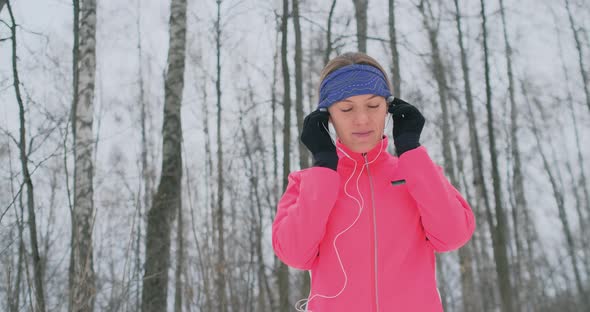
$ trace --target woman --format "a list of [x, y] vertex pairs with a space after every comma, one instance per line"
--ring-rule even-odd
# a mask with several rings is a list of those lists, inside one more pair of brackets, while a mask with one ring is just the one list
[[[284, 263], [294, 268], [310, 271], [311, 287], [309, 297], [296, 309], [315, 312], [352, 311], [408, 311], [431, 312], [443, 311], [436, 283], [435, 252], [444, 252], [458, 249], [470, 239], [475, 228], [474, 216], [469, 205], [443, 174], [442, 168], [433, 162], [419, 140], [425, 119], [416, 107], [391, 96], [391, 89], [384, 70], [373, 58], [361, 53], [347, 53], [332, 59], [322, 71], [318, 109], [305, 118], [301, 139], [313, 155], [314, 161], [313, 167], [290, 173], [288, 187], [279, 202], [272, 230], [272, 238], [274, 252]], [[393, 156], [387, 152], [388, 139], [384, 132], [388, 111], [393, 121], [393, 138], [397, 156]], [[328, 122], [332, 123], [338, 138], [333, 143], [328, 130]]]

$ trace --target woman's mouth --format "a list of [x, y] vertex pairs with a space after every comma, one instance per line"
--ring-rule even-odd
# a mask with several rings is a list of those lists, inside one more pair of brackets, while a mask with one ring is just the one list
[[368, 137], [375, 131], [371, 130], [370, 130], [368, 131], [354, 132], [352, 133], [354, 137], [359, 138], [364, 138]]

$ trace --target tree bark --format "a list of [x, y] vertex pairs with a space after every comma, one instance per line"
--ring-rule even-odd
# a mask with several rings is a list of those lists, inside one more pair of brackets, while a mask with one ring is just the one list
[[588, 73], [587, 75], [586, 68], [584, 64], [584, 56], [580, 39], [576, 27], [570, 7], [569, 0], [565, 0], [565, 4], [568, 15], [568, 17], [576, 46], [576, 50], [578, 54], [578, 60], [580, 72], [582, 79], [587, 108], [590, 110], [590, 92], [588, 88], [589, 84]]
[[[70, 121], [72, 130], [73, 144], [75, 147], [76, 133], [76, 114], [78, 102], [79, 68], [79, 56], [80, 52], [79, 45], [80, 8], [79, 0], [73, 0], [73, 39], [72, 62], [73, 89], [72, 96], [72, 107], [70, 113]], [[74, 263], [75, 259], [74, 254], [74, 248], [70, 248], [70, 257], [68, 273], [69, 296], [68, 303], [68, 311], [73, 312], [73, 297], [71, 294], [73, 293], [74, 277]], [[74, 206], [70, 200], [71, 196], [68, 187], [68, 198], [71, 217], [71, 240], [70, 245], [74, 247], [74, 239], [75, 227]], [[68, 178], [67, 169], [68, 165], [67, 160], [66, 140], [64, 140], [64, 168], [66, 172], [66, 185], [68, 185]], [[76, 186], [74, 182], [73, 188], [75, 193]], [[75, 168], [74, 170], [74, 177], [75, 175]]]
[[[304, 114], [303, 109], [303, 100], [302, 63], [302, 46], [301, 31], [299, 11], [299, 0], [292, 0], [293, 20], [295, 35], [295, 53], [294, 57], [295, 69], [295, 87], [296, 91], [295, 104], [297, 124], [297, 133], [301, 133], [303, 125]], [[299, 159], [299, 164], [301, 169], [308, 168], [309, 166], [309, 153], [306, 147], [302, 143], [301, 141], [298, 141]], [[307, 294], [310, 286], [309, 274], [304, 271], [299, 273], [302, 280], [300, 290], [302, 294]]]
[[[295, 101], [297, 124], [297, 133], [301, 133], [302, 130], [304, 114], [303, 109], [303, 96], [302, 73], [302, 51], [301, 34], [299, 12], [299, 0], [293, 0], [293, 18], [295, 34], [295, 54], [294, 58], [295, 62], [295, 81], [296, 97]], [[303, 144], [299, 140], [298, 144], [299, 150], [299, 162], [300, 168], [309, 168], [309, 153]], [[302, 282], [300, 286], [301, 294], [307, 294], [309, 289], [310, 285], [309, 274], [304, 271], [299, 273]]]
[[[23, 205], [20, 205], [20, 215], [19, 210], [16, 204], [13, 205], [15, 213], [18, 232], [18, 245], [17, 270], [15, 284], [13, 290], [9, 278], [8, 289], [8, 311], [12, 312], [16, 312], [20, 311], [20, 303], [21, 283], [23, 280], [23, 271], [25, 252], [24, 237], [24, 224], [23, 219], [24, 213], [24, 209]], [[10, 192], [13, 198], [22, 197], [22, 184], [16, 196], [14, 190], [14, 186], [11, 182], [10, 187]], [[12, 158], [9, 157], [10, 176], [16, 176], [13, 171]], [[7, 145], [9, 155], [11, 155], [11, 151], [10, 144]]]
[[335, 6], [336, 4], [336, 0], [332, 0], [327, 22], [326, 43], [326, 47], [324, 57], [324, 65], [325, 65], [329, 62], [333, 47], [332, 38], [332, 24]]
[[368, 0], [352, 0], [355, 8], [355, 17], [357, 29], [357, 47], [359, 52], [367, 53], [366, 47], [367, 43], [367, 18]]
[[[291, 129], [291, 110], [290, 87], [290, 80], [288, 64], [288, 57], [287, 53], [288, 49], [287, 43], [288, 31], [289, 0], [283, 0], [283, 11], [281, 29], [282, 33], [281, 48], [281, 58], [284, 90], [283, 95], [283, 108], [284, 112], [283, 133], [283, 185], [282, 189], [285, 190], [288, 184], [288, 176], [290, 172], [290, 159]], [[279, 304], [279, 310], [283, 310], [289, 308], [289, 268], [282, 262], [280, 262], [278, 272]]]
[[186, 22], [187, 4], [186, 0], [172, 0], [170, 10], [170, 30], [167, 71], [165, 78], [165, 96], [162, 133], [163, 138], [162, 157], [162, 170], [158, 187], [148, 214], [148, 220], [146, 242], [146, 252], [145, 273], [143, 279], [142, 304], [142, 310], [146, 312], [166, 311], [167, 306], [168, 272], [170, 265], [171, 224], [181, 204], [182, 155], [181, 150], [182, 138], [181, 115], [181, 107], [184, 84], [185, 54], [186, 42]]
[[[292, 4], [293, 8], [293, 20], [295, 35], [295, 53], [294, 57], [295, 69], [295, 84], [296, 94], [295, 103], [297, 123], [297, 133], [300, 133], [302, 129], [304, 115], [303, 108], [303, 99], [302, 64], [302, 47], [301, 30], [299, 12], [299, 0], [293, 0]], [[298, 145], [299, 151], [299, 163], [301, 169], [309, 167], [309, 153], [303, 144], [299, 141]]]
[[503, 34], [505, 45], [505, 51], [508, 81], [508, 86], [511, 114], [510, 142], [513, 162], [514, 162], [513, 173], [514, 206], [512, 207], [513, 219], [514, 240], [516, 245], [516, 253], [514, 266], [515, 270], [514, 274], [515, 284], [514, 290], [515, 305], [515, 309], [519, 311], [523, 308], [520, 305], [520, 295], [521, 289], [526, 292], [526, 288], [522, 287], [522, 273], [521, 258], [524, 254], [522, 239], [520, 233], [520, 229], [529, 225], [519, 222], [523, 219], [522, 212], [528, 208], [524, 192], [524, 185], [518, 132], [518, 111], [515, 97], [513, 71], [512, 68], [512, 49], [508, 37], [504, 5], [503, 0], [500, 0], [500, 10], [503, 27]]
[[[141, 254], [142, 230], [143, 216], [144, 211], [151, 205], [150, 201], [152, 196], [152, 176], [150, 173], [148, 161], [148, 150], [147, 127], [146, 120], [148, 117], [148, 109], [145, 97], [145, 92], [143, 74], [143, 67], [141, 25], [141, 8], [140, 6], [141, 0], [137, 0], [137, 10], [138, 14], [136, 23], [137, 25], [137, 33], [138, 39], [137, 43], [138, 61], [138, 72], [139, 92], [138, 99], [140, 108], [141, 146], [141, 174], [143, 182], [143, 195], [140, 203], [137, 208], [138, 221], [136, 225], [135, 252], [135, 262], [134, 279], [138, 282], [141, 278], [142, 263]], [[140, 312], [141, 304], [141, 287], [140, 283], [136, 283], [135, 296], [135, 310]]]
[[226, 263], [225, 254], [224, 219], [223, 203], [224, 201], [223, 152], [221, 125], [222, 112], [221, 101], [221, 63], [220, 59], [221, 49], [221, 37], [222, 33], [221, 24], [221, 0], [216, 0], [217, 10], [217, 18], [215, 23], [216, 39], [216, 80], [217, 120], [217, 208], [216, 218], [217, 234], [217, 250], [216, 279], [217, 297], [219, 301], [218, 311], [223, 312], [227, 311], [228, 306], [225, 283], [226, 274], [225, 261]]
[[96, 293], [95, 284], [95, 275], [93, 265], [93, 248], [92, 235], [94, 219], [93, 184], [94, 167], [93, 160], [94, 147], [93, 132], [94, 98], [96, 63], [96, 0], [83, 0], [79, 8], [75, 8], [75, 20], [78, 12], [81, 16], [79, 22], [79, 49], [73, 54], [79, 58], [74, 68], [74, 100], [72, 112], [74, 135], [74, 155], [75, 159], [74, 172], [74, 202], [72, 214], [72, 255], [70, 273], [70, 307], [71, 311], [93, 311]]
[[182, 312], [183, 292], [183, 284], [182, 277], [184, 269], [184, 243], [183, 220], [182, 207], [178, 207], [177, 221], [176, 254], [175, 284], [175, 293], [174, 308], [174, 312]]
[[[29, 161], [28, 154], [26, 149], [27, 145], [25, 115], [25, 108], [20, 89], [20, 82], [17, 64], [17, 46], [16, 25], [10, 1], [6, 1], [7, 6], [11, 22], [10, 28], [11, 34], [12, 62], [13, 84], [19, 109], [19, 120], [20, 124], [19, 139], [19, 147], [20, 157], [23, 179], [23, 187], [26, 186], [27, 206], [29, 234], [31, 242], [31, 247], [33, 263], [35, 300], [34, 305], [36, 311], [45, 312], [45, 304], [42, 261], [39, 251], [37, 234], [37, 230], [33, 184], [30, 172], [28, 166]], [[21, 214], [23, 221], [25, 217]]]
[[496, 270], [498, 275], [500, 292], [502, 305], [502, 311], [510, 312], [514, 311], [512, 287], [510, 281], [510, 270], [507, 252], [507, 241], [506, 237], [508, 228], [502, 200], [501, 185], [497, 156], [493, 116], [491, 87], [487, 37], [487, 23], [485, 11], [484, 1], [480, 0], [483, 36], [484, 63], [486, 91], [486, 104], [488, 127], [489, 145], [489, 149], [492, 165], [492, 179], [495, 203], [496, 221], [496, 226], [492, 228], [492, 233], [496, 233], [492, 237], [494, 248], [494, 255], [496, 262]]
[[401, 79], [399, 63], [399, 56], [397, 35], [395, 21], [395, 0], [388, 0], [389, 6], [389, 27], [390, 47], [392, 59], [392, 78], [393, 92], [392, 92], [395, 97], [402, 97], [401, 86]]

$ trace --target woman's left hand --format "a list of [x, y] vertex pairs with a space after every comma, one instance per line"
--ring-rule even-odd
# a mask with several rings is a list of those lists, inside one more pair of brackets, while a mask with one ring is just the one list
[[394, 98], [387, 111], [392, 114], [393, 123], [393, 132], [394, 144], [396, 149], [396, 153], [398, 157], [407, 151], [416, 148], [420, 145], [419, 141], [422, 130], [425, 123], [425, 118], [416, 107], [398, 98]]

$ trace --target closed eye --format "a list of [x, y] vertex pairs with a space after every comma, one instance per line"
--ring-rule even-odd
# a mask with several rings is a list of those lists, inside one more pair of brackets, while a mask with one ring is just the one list
[[341, 109], [342, 112], [349, 112], [353, 109], [351, 108], [347, 109]]

